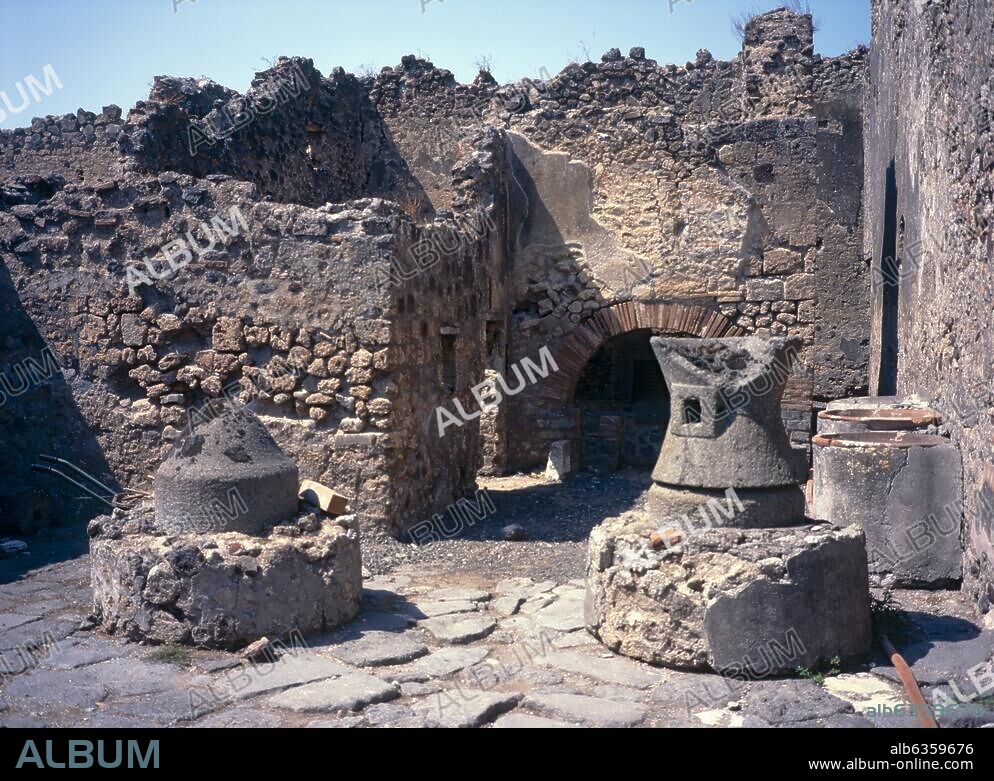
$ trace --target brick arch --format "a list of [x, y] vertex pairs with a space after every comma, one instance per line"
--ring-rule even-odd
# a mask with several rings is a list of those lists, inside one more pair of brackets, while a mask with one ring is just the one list
[[747, 333], [713, 306], [670, 302], [651, 303], [623, 302], [602, 309], [576, 326], [553, 353], [559, 370], [543, 380], [540, 398], [545, 405], [557, 407], [571, 402], [581, 373], [598, 349], [611, 338], [635, 330], [652, 329], [675, 336], [709, 338], [743, 336]]

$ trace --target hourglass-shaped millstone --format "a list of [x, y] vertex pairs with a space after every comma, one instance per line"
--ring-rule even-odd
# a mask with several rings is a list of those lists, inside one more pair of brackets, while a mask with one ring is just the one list
[[234, 531], [258, 536], [267, 527], [294, 519], [298, 505], [298, 472], [296, 464], [285, 455], [255, 415], [244, 409], [235, 410], [212, 407], [213, 420], [196, 427], [161, 465], [155, 476], [155, 517], [157, 527], [169, 533]]
[[[651, 343], [670, 392], [671, 417], [660, 455], [652, 475], [654, 483], [648, 496], [647, 511], [658, 521], [695, 514], [702, 506], [727, 505], [726, 522], [717, 516], [718, 525], [768, 527], [793, 523], [803, 517], [803, 495], [799, 487], [799, 464], [781, 419], [781, 399], [794, 359], [802, 344], [799, 339], [747, 337], [716, 339], [654, 338]], [[728, 498], [733, 488], [739, 501]]]

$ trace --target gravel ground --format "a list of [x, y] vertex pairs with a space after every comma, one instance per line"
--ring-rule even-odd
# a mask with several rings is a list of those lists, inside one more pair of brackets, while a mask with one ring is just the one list
[[[462, 529], [452, 537], [420, 545], [402, 542], [380, 535], [365, 533], [362, 539], [363, 563], [369, 573], [382, 574], [401, 568], [407, 573], [421, 569], [438, 573], [470, 572], [484, 576], [549, 578], [561, 582], [584, 576], [587, 538], [591, 529], [606, 518], [639, 506], [651, 481], [648, 472], [621, 472], [605, 476], [585, 474], [565, 483], [552, 483], [537, 475], [519, 475], [497, 478], [481, 478], [478, 485], [486, 491], [496, 509], [496, 513]], [[527, 536], [522, 541], [508, 542], [503, 539], [503, 528], [511, 524], [522, 526]]]

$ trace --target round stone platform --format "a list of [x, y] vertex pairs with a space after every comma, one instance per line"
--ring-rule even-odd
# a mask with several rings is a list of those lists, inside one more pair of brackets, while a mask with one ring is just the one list
[[815, 664], [822, 657], [863, 655], [870, 649], [871, 633], [866, 557], [862, 531], [855, 526], [840, 530], [824, 524], [764, 529], [713, 528], [684, 536], [677, 546], [654, 548], [649, 536], [656, 528], [644, 514], [632, 513], [609, 519], [594, 529], [590, 537], [585, 614], [586, 626], [611, 650], [647, 662], [679, 668], [706, 668], [755, 676], [790, 673]]
[[343, 516], [332, 521], [318, 514], [305, 513], [289, 524], [273, 526], [264, 537], [232, 532], [167, 536], [155, 529], [150, 506], [119, 517], [103, 516], [89, 523], [90, 551], [95, 617], [106, 631], [153, 643], [182, 643], [208, 648], [237, 649], [262, 637], [279, 638], [296, 631], [305, 636], [324, 632], [355, 617], [360, 609], [362, 589], [359, 535], [352, 516]]

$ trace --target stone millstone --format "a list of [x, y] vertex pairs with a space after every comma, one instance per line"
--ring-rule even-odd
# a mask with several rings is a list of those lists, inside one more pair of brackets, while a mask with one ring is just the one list
[[713, 489], [770, 487], [797, 484], [797, 466], [781, 416], [781, 399], [800, 341], [795, 339], [747, 337], [716, 339], [680, 339], [656, 337], [650, 340], [670, 392], [672, 412], [660, 455], [652, 476], [656, 484]]
[[155, 476], [155, 515], [157, 527], [168, 533], [231, 531], [259, 535], [266, 527], [289, 521], [296, 515], [298, 504], [298, 471], [294, 462], [285, 455], [258, 419], [248, 411], [240, 410], [219, 415], [190, 433], [160, 467]]
[[648, 537], [654, 527], [644, 514], [632, 514], [609, 519], [594, 529], [590, 537], [585, 614], [587, 626], [610, 650], [651, 663], [682, 668], [711, 668], [724, 672], [744, 672], [754, 675], [783, 674], [816, 664], [820, 657], [855, 656], [868, 652], [871, 643], [870, 604], [864, 536], [856, 526], [839, 531], [826, 525], [763, 529], [714, 528], [689, 535], [676, 547], [653, 550]]

